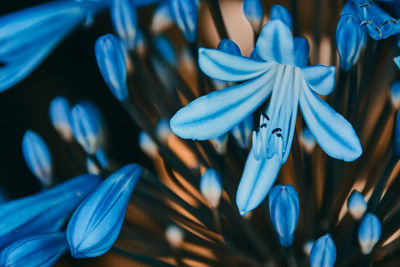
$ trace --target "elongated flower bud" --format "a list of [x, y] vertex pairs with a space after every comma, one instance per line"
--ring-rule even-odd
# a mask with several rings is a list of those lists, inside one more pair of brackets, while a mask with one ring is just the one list
[[191, 43], [197, 39], [198, 15], [198, 8], [197, 4], [195, 0], [169, 0], [169, 5], [171, 14], [176, 24], [183, 34], [186, 40]]
[[358, 62], [360, 54], [365, 44], [366, 37], [363, 28], [359, 27], [361, 22], [358, 17], [350, 14], [345, 14], [340, 17], [337, 25], [336, 34], [336, 44], [340, 59], [340, 65], [342, 69], [347, 71], [354, 65]]
[[71, 111], [71, 125], [73, 134], [75, 139], [84, 149], [87, 153], [91, 154], [95, 154], [96, 150], [100, 147], [101, 143], [102, 127], [102, 121], [100, 116], [97, 110], [93, 105], [86, 103], [82, 103], [74, 106]]
[[144, 152], [150, 157], [154, 157], [156, 154], [158, 150], [156, 144], [147, 133], [143, 132], [142, 131], [139, 135], [139, 145]]
[[157, 136], [160, 140], [161, 141], [165, 143], [168, 141], [168, 137], [170, 136], [172, 132], [169, 124], [169, 120], [165, 119], [161, 119], [157, 122], [156, 129], [156, 134]]
[[315, 241], [311, 250], [310, 257], [310, 266], [313, 267], [333, 267], [335, 263], [336, 259], [336, 248], [335, 244], [330, 235], [331, 234], [326, 234]]
[[3, 250], [0, 255], [0, 266], [33, 266], [50, 267], [54, 265], [59, 258], [67, 249], [67, 245], [65, 237], [65, 232], [57, 232], [55, 233], [44, 234], [38, 235], [28, 236], [18, 240]]
[[53, 126], [60, 135], [61, 137], [67, 141], [71, 141], [73, 137], [72, 134], [69, 117], [70, 115], [70, 106], [68, 102], [64, 97], [60, 96], [55, 98], [51, 101], [49, 108], [49, 115], [51, 122]]
[[225, 154], [226, 150], [227, 143], [228, 139], [228, 135], [226, 134], [224, 134], [220, 136], [211, 140], [214, 146], [217, 153], [221, 155]]
[[292, 29], [292, 20], [291, 16], [289, 12], [284, 6], [276, 4], [275, 4], [271, 7], [270, 14], [270, 20], [279, 20], [281, 21], [291, 29]]
[[106, 34], [106, 35], [99, 37], [95, 45], [95, 51], [97, 62], [99, 68], [103, 78], [107, 85], [110, 89], [113, 94], [119, 101], [125, 101], [128, 97], [128, 90], [126, 82], [126, 66], [124, 56], [121, 45], [113, 34]]
[[174, 48], [173, 45], [167, 36], [162, 35], [158, 35], [154, 40], [154, 43], [157, 49], [165, 61], [170, 65], [176, 67], [178, 63], [177, 60], [177, 56]]
[[100, 256], [108, 251], [112, 246], [119, 234], [130, 198], [132, 192], [142, 172], [141, 168], [135, 164], [129, 164], [112, 174], [97, 187], [79, 206], [75, 211], [68, 224], [67, 229], [67, 240], [72, 256], [76, 258], [83, 258]]
[[220, 177], [217, 172], [213, 169], [207, 169], [203, 175], [201, 176], [200, 185], [200, 190], [203, 195], [207, 200], [209, 203], [211, 207], [215, 208], [218, 206], [222, 193], [222, 186]]
[[67, 218], [85, 196], [96, 186], [100, 183], [99, 177], [92, 175], [82, 175], [61, 184], [49, 190], [43, 191], [41, 193], [16, 200], [10, 201], [0, 205], [0, 249], [25, 235], [34, 234], [45, 233], [59, 230]]
[[288, 247], [292, 245], [297, 225], [299, 213], [299, 202], [298, 198], [297, 193], [294, 187], [290, 185], [277, 185], [272, 188], [269, 194], [269, 198], [268, 199], [270, 215], [276, 232], [278, 236], [280, 243], [283, 247]]
[[304, 128], [301, 133], [300, 140], [304, 148], [307, 153], [312, 153], [313, 149], [314, 150], [316, 143], [316, 142], [311, 132], [308, 128]]
[[32, 131], [28, 130], [25, 134], [23, 138], [22, 145], [22, 149], [25, 161], [31, 171], [46, 188], [52, 184], [52, 164], [51, 155], [48, 148], [46, 144], [43, 140], [39, 135]]
[[169, 5], [167, 1], [165, 1], [158, 6], [154, 12], [151, 25], [151, 31], [157, 34], [165, 30], [171, 26], [174, 22], [170, 12]]
[[253, 126], [253, 115], [251, 114], [248, 116], [241, 122], [232, 128], [231, 132], [232, 134], [239, 146], [244, 149], [249, 147], [252, 134]]
[[257, 32], [260, 30], [262, 22], [264, 15], [264, 8], [263, 4], [261, 0], [244, 0], [243, 3], [243, 7], [244, 13], [247, 19], [250, 23], [254, 31]]
[[365, 200], [363, 195], [359, 192], [355, 190], [353, 190], [353, 191], [350, 195], [347, 201], [347, 207], [351, 215], [354, 219], [361, 219], [367, 209], [367, 203]]
[[377, 216], [371, 213], [367, 213], [364, 217], [361, 223], [358, 234], [358, 238], [361, 250], [363, 254], [370, 254], [373, 249], [374, 245], [379, 241], [381, 234], [381, 223]]
[[394, 136], [394, 152], [398, 158], [399, 156], [400, 158], [400, 112], [398, 112], [395, 125]]
[[397, 80], [397, 81], [392, 82], [390, 90], [390, 96], [392, 105], [397, 111], [400, 107], [400, 81]]
[[134, 1], [130, 0], [112, 0], [110, 11], [113, 24], [114, 28], [118, 34], [120, 38], [124, 41], [125, 46], [129, 49], [133, 48], [135, 44], [137, 32], [137, 15], [136, 8], [134, 5]]

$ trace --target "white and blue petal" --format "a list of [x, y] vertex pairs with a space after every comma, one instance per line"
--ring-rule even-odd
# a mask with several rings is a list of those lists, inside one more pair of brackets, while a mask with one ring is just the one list
[[305, 79], [312, 90], [321, 95], [326, 95], [330, 94], [333, 90], [335, 86], [335, 78], [336, 68], [333, 66], [316, 65], [302, 68], [302, 72]]
[[261, 61], [256, 60], [238, 55], [235, 55], [218, 50], [214, 49], [199, 48], [199, 65], [202, 71], [207, 75], [212, 78], [225, 81], [239, 81], [248, 80], [252, 78], [256, 77], [267, 71], [273, 64]]
[[237, 206], [241, 215], [243, 215], [254, 209], [264, 200], [275, 181], [279, 172], [281, 165], [280, 158], [276, 155], [269, 159], [261, 158], [258, 161], [254, 156], [253, 146], [249, 153], [241, 179], [237, 190], [236, 201]]
[[250, 81], [210, 93], [195, 100], [177, 112], [170, 121], [171, 128], [174, 133], [182, 138], [202, 140], [217, 138], [231, 129], [263, 103], [270, 93], [272, 89], [273, 78], [276, 70], [272, 70], [255, 79], [250, 80]]
[[292, 34], [290, 30], [282, 21], [278, 20], [274, 20], [269, 22], [264, 26], [256, 43], [256, 53], [263, 59], [269, 62], [274, 62], [287, 65], [295, 65], [294, 48], [294, 43]]
[[341, 115], [335, 111], [326, 103], [322, 100], [313, 92], [309, 88], [304, 80], [302, 91], [300, 94], [300, 106], [304, 119], [317, 142], [320, 146], [329, 156], [346, 161], [353, 161], [361, 155], [362, 149], [359, 139], [351, 124]]

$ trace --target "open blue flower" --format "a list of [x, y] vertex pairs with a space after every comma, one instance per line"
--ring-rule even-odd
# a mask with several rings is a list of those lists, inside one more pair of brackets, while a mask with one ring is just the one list
[[336, 67], [319, 65], [313, 66], [306, 66], [308, 55], [301, 51], [307, 51], [305, 44], [303, 38], [293, 38], [290, 30], [282, 21], [274, 20], [266, 24], [259, 35], [253, 55], [256, 59], [230, 54], [214, 49], [199, 48], [199, 64], [202, 71], [212, 78], [227, 81], [244, 82], [203, 96], [190, 103], [176, 113], [170, 122], [172, 131], [180, 137], [202, 140], [215, 138], [225, 133], [255, 110], [271, 95], [269, 105], [261, 116], [259, 129], [253, 133], [253, 143], [237, 193], [237, 203], [242, 214], [256, 207], [265, 197], [279, 172], [280, 166], [287, 160], [294, 135], [297, 113], [299, 105], [308, 127], [316, 141], [329, 156], [346, 161], [352, 161], [358, 158], [362, 152], [360, 141], [350, 123], [322, 100], [316, 94], [327, 95], [334, 89]]

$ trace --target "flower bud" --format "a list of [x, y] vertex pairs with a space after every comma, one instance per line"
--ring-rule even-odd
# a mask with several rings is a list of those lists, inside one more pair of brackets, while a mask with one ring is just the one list
[[311, 250], [313, 246], [314, 242], [313, 240], [308, 240], [303, 244], [302, 248], [305, 255], [310, 256]]
[[362, 220], [358, 233], [358, 238], [361, 250], [363, 254], [370, 254], [373, 249], [373, 248], [379, 240], [381, 235], [381, 223], [377, 216], [371, 213], [367, 213]]
[[49, 108], [49, 114], [51, 122], [53, 126], [60, 135], [61, 137], [67, 141], [71, 141], [73, 137], [72, 134], [69, 117], [70, 115], [70, 106], [67, 100], [63, 97], [60, 96], [55, 98], [51, 101]]
[[72, 108], [71, 113], [71, 126], [73, 134], [75, 139], [84, 149], [88, 154], [95, 154], [97, 149], [101, 146], [102, 140], [102, 119], [97, 109], [94, 105], [85, 102], [76, 105]]
[[358, 62], [361, 50], [362, 50], [365, 44], [366, 37], [363, 28], [359, 27], [361, 22], [358, 17], [350, 14], [345, 14], [340, 17], [337, 25], [336, 34], [336, 44], [340, 59], [340, 65], [343, 70], [347, 71], [354, 65]]
[[179, 227], [175, 225], [169, 225], [166, 230], [165, 235], [168, 242], [171, 246], [175, 248], [181, 246], [182, 242], [183, 242], [184, 236], [183, 230]]
[[156, 129], [156, 134], [157, 136], [160, 140], [161, 141], [165, 143], [168, 141], [168, 137], [170, 136], [172, 132], [170, 126], [169, 120], [165, 119], [161, 119], [157, 122]]
[[177, 56], [174, 48], [172, 43], [171, 42], [168, 38], [168, 37], [162, 35], [158, 35], [160, 36], [155, 37], [154, 42], [156, 48], [159, 52], [164, 60], [170, 65], [174, 67], [176, 67], [178, 63], [177, 62]]
[[98, 38], [95, 45], [95, 51], [97, 63], [103, 78], [109, 88], [113, 94], [119, 101], [125, 101], [128, 97], [128, 89], [126, 81], [126, 67], [124, 55], [121, 44], [120, 44], [113, 34], [107, 34]]
[[154, 142], [148, 134], [142, 131], [139, 135], [139, 145], [144, 152], [150, 157], [154, 157], [158, 151], [156, 143]]
[[213, 169], [207, 169], [201, 177], [200, 184], [200, 190], [203, 195], [206, 199], [212, 208], [216, 208], [218, 206], [222, 193], [222, 187], [221, 180], [217, 172]]
[[28, 236], [24, 237], [13, 243], [2, 251], [0, 255], [0, 266], [34, 266], [49, 267], [53, 266], [63, 253], [65, 253], [67, 249], [67, 245], [65, 237], [65, 232], [58, 232], [54, 233]]
[[398, 158], [399, 156], [400, 158], [400, 112], [398, 112], [395, 124], [394, 135], [394, 152]]
[[82, 175], [67, 181], [51, 189], [43, 191], [41, 193], [16, 200], [6, 202], [0, 205], [0, 249], [25, 235], [45, 233], [57, 231], [61, 228], [71, 213], [85, 196], [96, 186], [100, 183], [99, 177], [92, 175]]
[[365, 200], [363, 195], [359, 192], [355, 190], [353, 190], [349, 197], [347, 201], [347, 207], [352, 217], [357, 220], [361, 219], [367, 209], [367, 203]]
[[400, 108], [400, 81], [398, 80], [396, 81], [394, 81], [391, 85], [390, 95], [391, 99], [392, 106], [397, 110]]
[[197, 38], [198, 16], [198, 8], [196, 0], [169, 0], [169, 6], [171, 14], [176, 24], [183, 34], [185, 38], [188, 42], [193, 43]]
[[134, 5], [134, 1], [130, 0], [112, 0], [110, 11], [113, 24], [114, 28], [118, 34], [118, 35], [124, 42], [125, 46], [129, 49], [133, 48], [136, 40], [137, 31], [137, 27], [138, 22], [136, 8]]
[[165, 30], [170, 27], [173, 23], [173, 19], [170, 12], [169, 5], [167, 1], [165, 1], [158, 6], [154, 12], [150, 28], [152, 32], [157, 34]]
[[252, 27], [255, 32], [259, 32], [263, 20], [264, 14], [264, 8], [263, 4], [261, 0], [244, 0], [243, 3], [243, 8], [245, 16], [250, 23]]
[[292, 20], [291, 16], [289, 12], [284, 6], [276, 4], [275, 4], [271, 7], [270, 14], [270, 20], [279, 20], [283, 22], [288, 28], [292, 29]]
[[398, 68], [399, 70], [400, 68], [400, 56], [398, 56], [394, 58], [394, 62]]
[[128, 204], [133, 190], [142, 172], [142, 168], [135, 164], [129, 164], [115, 172], [106, 179], [85, 198], [75, 211], [70, 220], [67, 227], [67, 240], [72, 256], [76, 258], [83, 258], [100, 256], [108, 251], [112, 246], [119, 234], [125, 215]]
[[314, 150], [316, 143], [316, 142], [311, 132], [308, 128], [303, 128], [302, 133], [301, 131], [300, 141], [304, 148], [307, 153], [312, 153], [313, 149]]
[[238, 124], [232, 128], [231, 132], [236, 141], [240, 147], [244, 149], [249, 147], [251, 138], [252, 137], [253, 123], [253, 115], [251, 114], [245, 118]]
[[25, 161], [31, 171], [37, 178], [43, 186], [47, 187], [52, 184], [52, 164], [51, 155], [48, 148], [46, 144], [43, 140], [39, 135], [32, 131], [29, 130], [25, 132], [22, 143], [22, 149]]
[[224, 134], [220, 136], [211, 140], [214, 146], [217, 153], [221, 155], [225, 154], [226, 150], [227, 143], [228, 139], [228, 135], [226, 134]]
[[311, 250], [310, 257], [310, 267], [333, 267], [335, 263], [336, 259], [336, 248], [335, 244], [330, 235], [331, 234], [326, 234], [315, 241]]
[[278, 236], [280, 243], [283, 247], [288, 247], [292, 245], [298, 220], [299, 212], [299, 202], [298, 198], [297, 193], [294, 187], [290, 185], [278, 185], [273, 187], [269, 193], [269, 197], [268, 199], [270, 215], [276, 232]]

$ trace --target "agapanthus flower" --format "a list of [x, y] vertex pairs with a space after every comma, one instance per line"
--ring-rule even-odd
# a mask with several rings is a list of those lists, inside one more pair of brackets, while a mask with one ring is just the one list
[[259, 129], [253, 133], [253, 141], [252, 148], [247, 160], [237, 194], [237, 204], [241, 213], [244, 214], [253, 209], [263, 200], [274, 182], [281, 166], [288, 158], [295, 128], [298, 106], [300, 106], [303, 116], [316, 141], [329, 156], [346, 161], [352, 161], [358, 158], [362, 152], [361, 144], [351, 124], [322, 100], [316, 94], [326, 95], [333, 91], [335, 80], [335, 67], [318, 65], [314, 66], [307, 66], [305, 58], [309, 55], [295, 52], [300, 47], [294, 45], [296, 38], [293, 38], [289, 28], [279, 20], [274, 20], [266, 24], [262, 30], [256, 44], [254, 54], [258, 55], [256, 59], [233, 55], [214, 49], [199, 48], [199, 64], [204, 73], [213, 78], [231, 82], [246, 81], [237, 85], [220, 90], [201, 97], [192, 102], [177, 112], [171, 120], [171, 127], [174, 133], [181, 137], [202, 140], [215, 138], [225, 133], [255, 110], [271, 95], [267, 109], [261, 113]]

